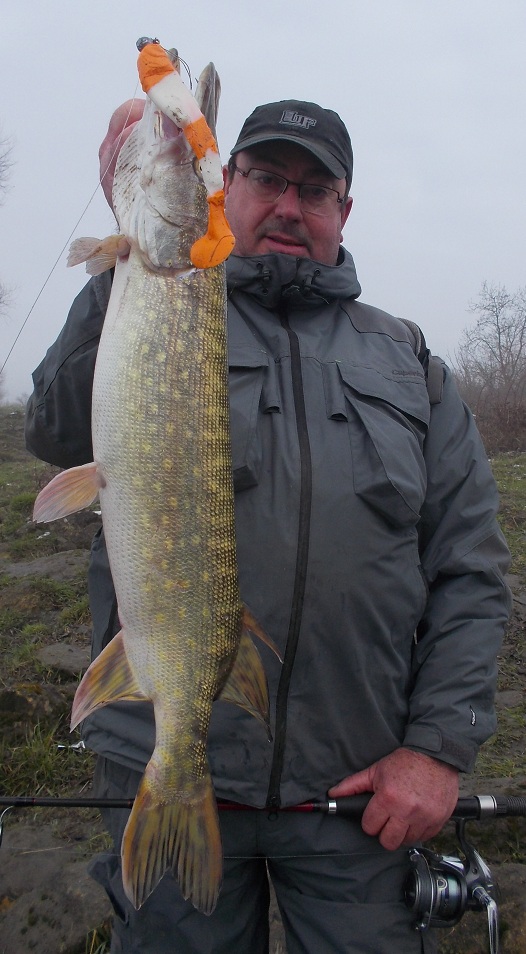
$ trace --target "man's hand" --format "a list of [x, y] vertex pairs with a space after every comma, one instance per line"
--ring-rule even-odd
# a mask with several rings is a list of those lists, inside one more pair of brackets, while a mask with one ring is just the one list
[[107, 133], [99, 149], [100, 173], [101, 184], [108, 203], [112, 209], [112, 192], [115, 169], [118, 154], [123, 144], [130, 134], [135, 125], [142, 117], [146, 101], [134, 99], [126, 102], [117, 108], [111, 117]]
[[458, 770], [452, 766], [423, 754], [404, 748], [399, 748], [368, 768], [346, 778], [328, 791], [329, 797], [347, 796], [367, 792], [375, 792], [363, 814], [362, 827], [366, 834], [378, 837], [383, 847], [389, 850], [396, 850], [402, 845], [430, 839], [438, 833], [454, 811], [458, 797]]

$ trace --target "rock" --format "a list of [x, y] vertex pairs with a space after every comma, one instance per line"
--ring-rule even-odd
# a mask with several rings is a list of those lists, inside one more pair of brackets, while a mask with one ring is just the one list
[[85, 949], [85, 936], [110, 918], [110, 906], [104, 892], [86, 873], [86, 858], [81, 857], [78, 845], [67, 843], [55, 835], [46, 826], [37, 828], [20, 824], [6, 829], [2, 846], [2, 863], [0, 867], [0, 930], [2, 954], [74, 954]]
[[522, 691], [510, 689], [497, 692], [496, 697], [496, 706], [500, 708], [513, 708], [523, 704], [524, 700], [524, 695]]
[[77, 645], [65, 642], [61, 642], [46, 646], [36, 651], [35, 655], [41, 664], [48, 668], [64, 674], [76, 676], [87, 668], [90, 662], [90, 651], [89, 647], [81, 647]]
[[29, 562], [11, 563], [5, 566], [2, 571], [8, 575], [14, 577], [41, 576], [50, 578], [58, 582], [62, 582], [77, 578], [87, 574], [89, 558], [89, 552], [83, 549], [64, 551], [38, 558]]
[[522, 578], [518, 575], [509, 573], [505, 575], [505, 580], [510, 589], [515, 590], [521, 587], [522, 583]]
[[509, 951], [512, 954], [526, 954], [526, 865], [509, 863], [502, 866], [498, 875], [500, 898], [499, 904], [500, 912], [501, 946], [503, 954]]
[[22, 683], [13, 687], [0, 690], [0, 726], [14, 728], [21, 726], [34, 725], [39, 722], [63, 715], [69, 707], [69, 700], [65, 698], [64, 692], [49, 684]]

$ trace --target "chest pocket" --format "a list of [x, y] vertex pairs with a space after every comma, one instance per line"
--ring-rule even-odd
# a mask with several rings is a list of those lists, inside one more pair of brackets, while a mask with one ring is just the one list
[[280, 413], [280, 402], [274, 361], [270, 360], [266, 352], [262, 350], [234, 348], [229, 353], [229, 378], [232, 457], [234, 488], [236, 492], [250, 488], [258, 483], [262, 459], [261, 414]]
[[357, 494], [391, 523], [401, 527], [416, 524], [426, 492], [426, 472], [423, 454], [423, 445], [429, 421], [429, 401], [424, 379], [389, 378], [370, 368], [346, 365], [335, 362], [324, 366], [324, 383], [328, 417], [333, 420], [347, 422], [351, 451], [354, 489]]

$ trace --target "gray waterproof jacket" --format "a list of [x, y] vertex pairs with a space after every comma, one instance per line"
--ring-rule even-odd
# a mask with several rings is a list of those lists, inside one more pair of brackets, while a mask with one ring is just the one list
[[[229, 301], [228, 318], [232, 437], [241, 597], [283, 653], [282, 665], [266, 646], [259, 647], [269, 681], [273, 739], [269, 742], [260, 723], [234, 705], [215, 702], [209, 737], [209, 754], [217, 795], [258, 806], [291, 804], [323, 795], [332, 784], [403, 745], [470, 771], [480, 744], [494, 731], [495, 660], [511, 603], [504, 579], [509, 554], [496, 522], [497, 492], [477, 429], [445, 366], [442, 400], [431, 407], [422, 366], [415, 355], [413, 336], [402, 321], [355, 300], [360, 292], [351, 256], [342, 249], [340, 264], [333, 267], [287, 256], [231, 257], [227, 263]], [[27, 446], [38, 457], [67, 468], [91, 460], [90, 409], [93, 368], [110, 285], [109, 275], [90, 281], [75, 301], [63, 331], [34, 374], [34, 389], [27, 412]], [[99, 753], [142, 771], [154, 745], [152, 708], [147, 703], [122, 703], [101, 709], [83, 724], [86, 743]], [[90, 577], [94, 656], [118, 629], [115, 599], [102, 532], [93, 544]]]

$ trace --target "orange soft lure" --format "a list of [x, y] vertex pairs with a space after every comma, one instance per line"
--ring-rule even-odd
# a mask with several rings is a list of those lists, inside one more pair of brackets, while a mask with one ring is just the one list
[[221, 162], [216, 141], [196, 101], [184, 84], [164, 48], [156, 41], [143, 38], [136, 43], [139, 49], [138, 66], [140, 81], [143, 89], [157, 107], [181, 129], [200, 163], [200, 169], [207, 192], [209, 214], [206, 234], [195, 242], [191, 249], [190, 258], [193, 265], [198, 268], [208, 268], [219, 264], [225, 260], [234, 248], [235, 240], [227, 221], [224, 209], [224, 197]]

